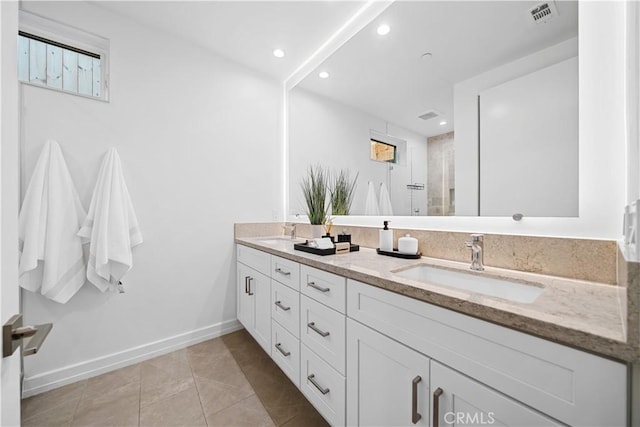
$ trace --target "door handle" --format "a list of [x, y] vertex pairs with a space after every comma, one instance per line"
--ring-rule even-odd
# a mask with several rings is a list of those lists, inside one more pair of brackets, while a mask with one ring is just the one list
[[27, 356], [37, 353], [48, 335], [52, 328], [52, 323], [33, 326], [23, 326], [22, 321], [22, 315], [18, 314], [13, 316], [4, 324], [2, 329], [3, 335], [2, 343], [3, 357], [11, 356], [20, 345], [23, 345], [22, 355]]
[[435, 427], [439, 427], [439, 398], [443, 393], [443, 389], [439, 387], [434, 391], [433, 396], [433, 421], [432, 426]]
[[276, 300], [275, 305], [284, 311], [287, 311], [291, 309], [291, 307], [286, 307], [280, 302], [282, 301], [277, 301]]
[[308, 282], [307, 285], [308, 286], [313, 288], [321, 292], [325, 293], [330, 291], [330, 288], [322, 287], [316, 284], [314, 283], [316, 282]]
[[275, 346], [275, 347], [283, 356], [288, 357], [291, 353], [288, 351], [283, 350], [281, 346], [281, 343], [277, 343]]
[[418, 385], [422, 380], [421, 376], [416, 376], [412, 381], [412, 407], [411, 414], [412, 424], [416, 424], [422, 417], [420, 413], [418, 413]]
[[328, 388], [324, 388], [317, 383], [314, 378], [315, 378], [315, 374], [312, 374], [307, 377], [307, 379], [324, 395], [325, 395], [330, 392], [330, 389]]
[[317, 333], [323, 337], [326, 337], [330, 335], [330, 332], [328, 331], [323, 331], [318, 328], [315, 326], [315, 322], [309, 322], [307, 326]]
[[249, 293], [248, 288], [248, 282], [249, 276], [245, 276], [245, 293], [247, 294]]
[[248, 295], [251, 296], [255, 294], [251, 291], [251, 283], [253, 279], [252, 277], [248, 277]]
[[282, 269], [278, 267], [278, 268], [275, 269], [275, 272], [279, 273], [283, 275], [287, 276], [291, 275], [291, 272], [282, 270]]

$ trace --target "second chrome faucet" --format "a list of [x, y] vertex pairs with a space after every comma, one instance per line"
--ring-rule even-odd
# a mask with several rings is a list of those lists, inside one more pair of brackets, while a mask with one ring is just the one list
[[484, 251], [483, 242], [484, 234], [471, 234], [471, 241], [465, 242], [465, 245], [471, 249], [471, 262], [470, 269], [473, 270], [480, 271], [484, 270], [483, 259]]

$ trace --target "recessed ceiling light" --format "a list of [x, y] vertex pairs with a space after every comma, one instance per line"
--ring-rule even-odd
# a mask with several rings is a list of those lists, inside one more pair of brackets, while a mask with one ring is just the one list
[[389, 25], [385, 24], [381, 24], [377, 29], [377, 34], [382, 36], [386, 35], [390, 32], [390, 28]]
[[319, 73], [319, 77], [323, 79], [325, 79], [329, 77], [329, 73], [327, 71], [323, 71]]
[[280, 58], [284, 57], [285, 54], [283, 50], [281, 49], [274, 49], [273, 51], [273, 55], [278, 58]]
[[444, 120], [440, 122], [439, 125], [443, 126], [447, 124], [448, 122]]

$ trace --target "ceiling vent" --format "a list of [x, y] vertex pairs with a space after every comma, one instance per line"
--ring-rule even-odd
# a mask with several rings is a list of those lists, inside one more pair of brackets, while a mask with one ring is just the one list
[[530, 9], [529, 10], [529, 14], [531, 18], [533, 23], [538, 24], [543, 24], [558, 16], [558, 13], [554, 2], [552, 0], [547, 2], [541, 3]]
[[435, 110], [429, 110], [417, 117], [423, 120], [428, 120], [441, 116], [441, 113]]

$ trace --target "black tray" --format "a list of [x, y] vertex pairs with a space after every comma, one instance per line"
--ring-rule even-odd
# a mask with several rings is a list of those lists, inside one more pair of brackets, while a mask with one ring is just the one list
[[[313, 247], [308, 246], [308, 242], [305, 243], [298, 243], [294, 244], [294, 249], [305, 252], [324, 256], [328, 255], [332, 255], [336, 253], [336, 248], [321, 249]], [[359, 251], [359, 245], [350, 244], [350, 252]]]
[[407, 259], [420, 259], [422, 256], [421, 251], [416, 254], [406, 254], [398, 252], [397, 249], [394, 249], [393, 252], [385, 251], [383, 251], [378, 248], [376, 250], [378, 254], [388, 256]]

